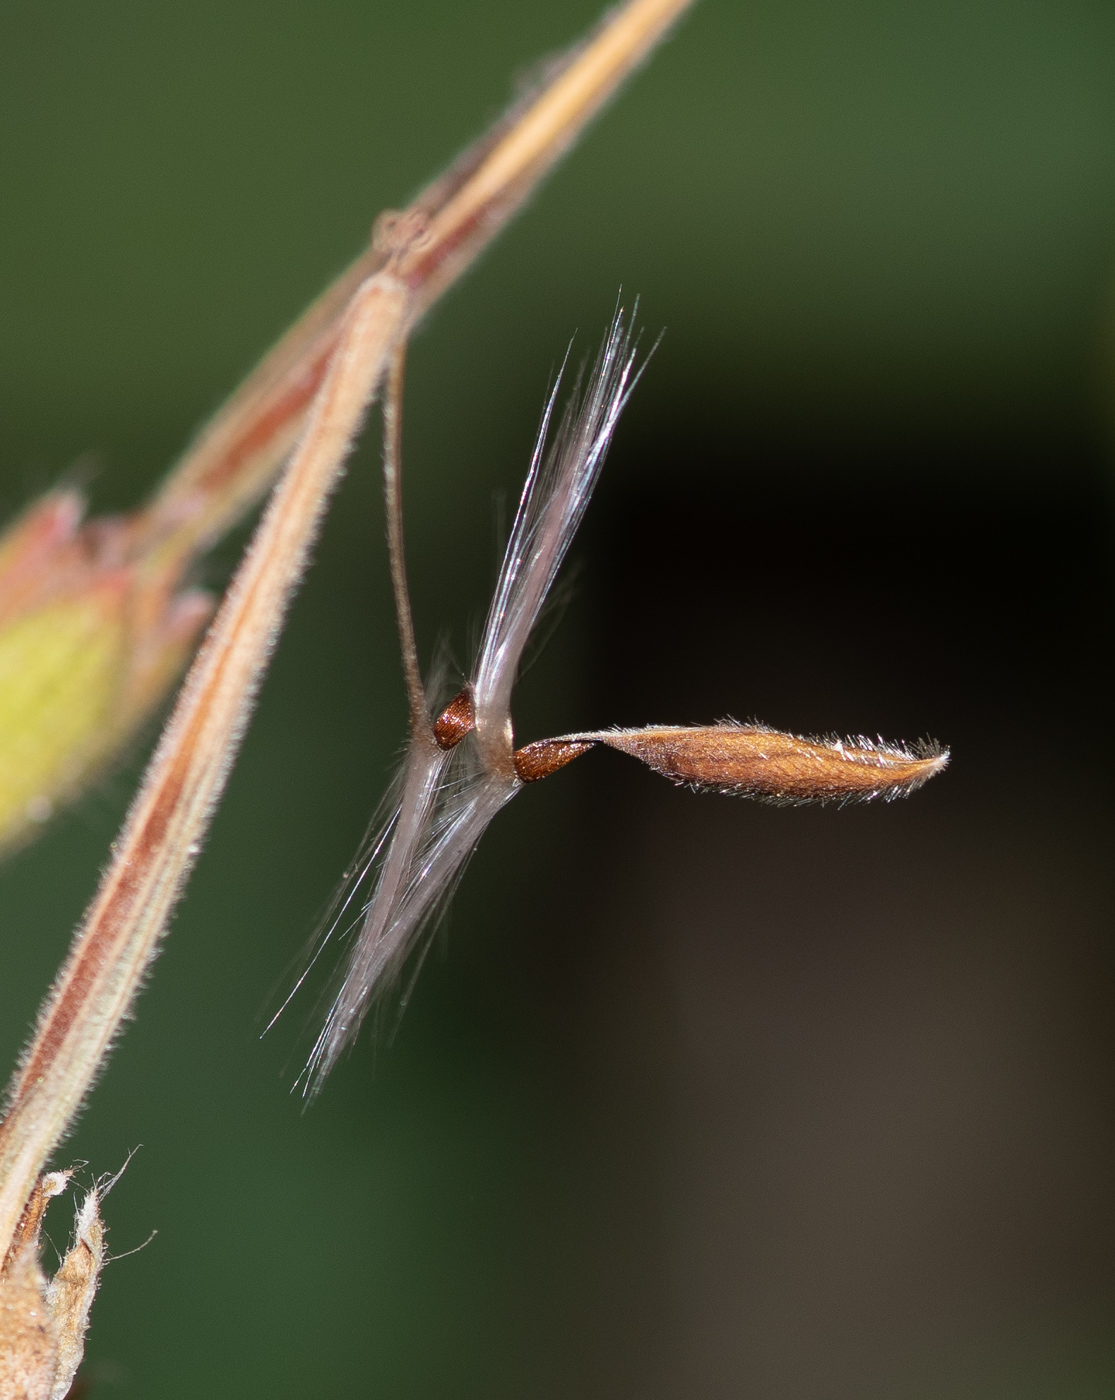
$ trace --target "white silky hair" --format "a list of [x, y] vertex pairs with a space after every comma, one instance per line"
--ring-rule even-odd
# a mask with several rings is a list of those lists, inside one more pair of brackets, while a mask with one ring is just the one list
[[[603, 345], [586, 376], [581, 372], [555, 430], [550, 429], [568, 354], [550, 392], [483, 634], [471, 687], [477, 727], [454, 750], [442, 751], [427, 726], [412, 735], [404, 762], [389, 794], [387, 810], [339, 894], [319, 948], [359, 924], [337, 990], [300, 1080], [305, 1096], [314, 1097], [343, 1052], [351, 1045], [376, 997], [396, 980], [405, 962], [444, 907], [488, 824], [522, 785], [514, 770], [510, 700], [521, 657], [591, 496], [620, 415], [638, 379], [632, 320], [618, 307]], [[371, 896], [353, 917], [352, 907], [371, 879]]]
[[632, 326], [619, 307], [581, 393], [581, 374], [552, 439], [548, 430], [562, 379], [560, 372], [548, 400], [480, 646], [473, 689], [478, 731], [499, 728], [509, 720], [510, 699], [523, 651], [588, 504], [621, 413], [637, 381]]

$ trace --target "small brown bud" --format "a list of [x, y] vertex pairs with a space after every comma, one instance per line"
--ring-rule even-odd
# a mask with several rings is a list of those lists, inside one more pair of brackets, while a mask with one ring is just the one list
[[434, 737], [439, 747], [444, 750], [453, 749], [475, 726], [475, 712], [470, 688], [466, 686], [443, 710], [434, 723], [433, 728]]
[[786, 804], [863, 801], [881, 798], [889, 800], [912, 792], [945, 767], [950, 755], [931, 742], [909, 748], [865, 739], [807, 738], [779, 732], [760, 725], [725, 723], [703, 728], [662, 727], [600, 733], [590, 737], [640, 759], [657, 772], [681, 785]]
[[514, 752], [514, 765], [517, 776], [524, 784], [537, 781], [552, 774], [595, 745], [595, 741], [586, 739], [558, 739], [539, 740]]

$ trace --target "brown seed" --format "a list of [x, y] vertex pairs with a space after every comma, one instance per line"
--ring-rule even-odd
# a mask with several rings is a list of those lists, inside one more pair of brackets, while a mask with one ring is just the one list
[[595, 740], [558, 738], [538, 741], [517, 750], [514, 755], [514, 763], [516, 774], [523, 783], [530, 783], [549, 776], [595, 745]]
[[434, 723], [433, 728], [434, 737], [439, 747], [444, 750], [453, 749], [475, 726], [475, 712], [470, 688], [466, 686], [443, 710]]
[[760, 726], [726, 723], [700, 728], [664, 727], [598, 733], [596, 740], [636, 757], [670, 780], [697, 788], [788, 804], [863, 801], [881, 797], [887, 800], [910, 793], [945, 767], [950, 755], [931, 742], [910, 748], [863, 739], [805, 738]]

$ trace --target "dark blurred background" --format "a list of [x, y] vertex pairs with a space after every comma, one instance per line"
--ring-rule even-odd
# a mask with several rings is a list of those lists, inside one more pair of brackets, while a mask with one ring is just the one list
[[[593, 726], [756, 717], [785, 729], [935, 737], [953, 746], [953, 767], [907, 804], [845, 811], [780, 811], [676, 790], [614, 753], [594, 754], [521, 798], [488, 834], [394, 1038], [366, 1036], [311, 1112], [289, 1095], [314, 997], [304, 996], [262, 1043], [258, 1033], [379, 798], [405, 729], [370, 432], [339, 495], [208, 847], [149, 987], [65, 1155], [107, 1172], [144, 1144], [107, 1206], [115, 1252], [154, 1242], [108, 1269], [86, 1353], [95, 1397], [612, 1397], [777, 1400], [1086, 1400], [1115, 1395], [1115, 820], [1110, 752], [1112, 323], [1115, 319], [1115, 8], [1092, 0], [704, 0], [509, 232], [427, 322], [412, 351], [406, 433], [411, 566], [424, 651], [444, 632], [465, 665], [496, 567], [493, 494], [517, 494], [547, 379], [571, 332], [593, 345], [622, 285], [661, 344], [628, 413], [575, 554], [582, 564], [566, 620], [517, 696], [521, 739]], [[592, 2], [205, 0], [189, 5], [8, 1], [0, 11], [0, 503], [9, 514], [91, 451], [98, 510], [136, 503], [252, 361], [362, 244], [378, 209], [399, 205], [500, 110], [515, 76], [596, 18]], [[0, 1049], [13, 1058], [94, 883], [143, 762], [139, 753], [0, 872]], [[243, 535], [204, 565], [212, 586], [228, 577]]]

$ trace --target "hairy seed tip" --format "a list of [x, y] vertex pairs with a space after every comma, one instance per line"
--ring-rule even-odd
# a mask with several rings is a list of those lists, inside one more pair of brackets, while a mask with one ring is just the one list
[[780, 804], [890, 800], [913, 792], [946, 767], [950, 753], [931, 741], [907, 747], [863, 738], [808, 738], [780, 732], [761, 725], [724, 722], [707, 728], [658, 727], [570, 737], [587, 740], [591, 738], [637, 758], [672, 781], [698, 789], [754, 798]]

